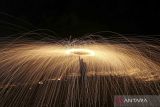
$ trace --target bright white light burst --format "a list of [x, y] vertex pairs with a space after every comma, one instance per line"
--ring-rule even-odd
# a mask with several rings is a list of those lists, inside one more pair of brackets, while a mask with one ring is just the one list
[[95, 56], [95, 52], [91, 50], [87, 49], [77, 48], [71, 48], [73, 49], [68, 49], [66, 52], [66, 54], [71, 55], [79, 55], [79, 56], [83, 55], [88, 56]]

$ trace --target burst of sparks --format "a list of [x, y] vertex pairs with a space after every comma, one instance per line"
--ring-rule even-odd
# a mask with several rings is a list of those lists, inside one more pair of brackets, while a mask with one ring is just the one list
[[95, 56], [95, 52], [92, 50], [85, 49], [79, 48], [75, 48], [77, 49], [74, 48], [72, 49], [68, 49], [66, 52], [66, 54], [70, 55], [74, 55], [72, 54], [77, 55], [82, 55], [91, 56]]
[[[78, 107], [83, 105], [83, 103], [88, 105], [86, 106], [94, 106], [98, 104], [98, 106], [104, 106], [107, 101], [107, 95], [112, 93], [107, 93], [108, 88], [108, 84], [111, 84], [110, 88], [116, 92], [114, 93], [124, 93], [129, 94], [127, 89], [130, 85], [127, 86], [129, 80], [131, 84], [136, 84], [135, 80], [139, 81], [143, 81], [145, 83], [149, 81], [156, 81], [160, 80], [160, 64], [147, 56], [139, 49], [129, 45], [125, 44], [113, 44], [103, 42], [105, 43], [81, 44], [83, 45], [77, 44], [72, 45], [64, 44], [52, 44], [38, 43], [18, 44], [14, 44], [10, 47], [2, 47], [0, 51], [0, 83], [1, 87], [0, 94], [0, 105], [4, 106], [7, 105], [11, 106], [22, 105], [28, 103], [27, 99], [31, 100], [32, 98], [28, 96], [36, 94], [37, 98], [34, 98], [33, 106], [41, 106], [45, 104], [47, 106], [51, 106], [61, 105], [56, 103], [63, 102], [62, 106], [76, 106], [76, 101], [79, 101]], [[86, 76], [89, 80], [85, 80], [85, 85], [83, 86], [78, 85], [78, 79], [80, 76], [79, 68], [80, 70], [79, 59], [79, 55], [83, 60], [87, 69]], [[126, 77], [124, 83], [124, 90], [123, 92], [118, 81], [114, 80], [106, 79], [114, 76], [115, 77]], [[104, 105], [97, 103], [101, 101], [99, 95], [100, 93], [100, 84], [103, 88], [101, 90], [102, 96], [101, 100], [103, 101]], [[37, 88], [37, 93], [28, 91], [34, 89], [36, 91], [35, 84], [43, 85]], [[81, 90], [82, 86], [86, 91], [83, 93]], [[58, 100], [58, 96], [64, 100], [62, 101]], [[11, 87], [16, 87], [22, 87], [20, 88], [14, 89]], [[136, 86], [134, 85], [135, 90], [138, 90]], [[11, 101], [8, 98], [13, 97]], [[159, 87], [160, 86], [156, 86], [158, 91]], [[152, 91], [153, 92], [152, 88], [148, 88]], [[16, 96], [13, 96], [13, 92]], [[66, 93], [66, 96], [62, 95]], [[10, 101], [8, 105], [7, 101]], [[29, 90], [24, 89], [28, 88]], [[66, 81], [66, 83], [62, 82]], [[64, 84], [68, 84], [67, 86]]]

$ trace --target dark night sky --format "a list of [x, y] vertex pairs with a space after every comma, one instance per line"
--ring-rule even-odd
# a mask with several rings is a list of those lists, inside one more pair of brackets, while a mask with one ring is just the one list
[[[1, 32], [6, 32], [6, 31], [15, 33], [22, 32], [39, 29], [49, 29], [59, 34], [64, 35], [77, 35], [94, 32], [103, 31], [112, 31], [124, 34], [140, 34], [145, 35], [156, 34], [160, 34], [159, 26], [160, 14], [159, 4], [155, 2], [147, 0], [144, 2], [140, 2], [140, 0], [100, 0], [95, 1], [91, 0], [35, 0], [0, 0], [0, 24]], [[8, 14], [14, 17], [10, 17], [3, 14]], [[11, 23], [11, 26], [6, 24]], [[25, 22], [21, 20], [27, 21]], [[14, 23], [16, 26], [15, 28]]]

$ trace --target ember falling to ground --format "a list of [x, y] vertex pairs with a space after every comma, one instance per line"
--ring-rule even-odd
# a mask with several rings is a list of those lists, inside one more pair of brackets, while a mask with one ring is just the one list
[[127, 43], [122, 43], [122, 39], [121, 41], [108, 40], [107, 38], [102, 38], [99, 40], [90, 39], [86, 40], [81, 39], [67, 40], [63, 40], [59, 41], [53, 39], [54, 43], [49, 42], [23, 41], [17, 41], [11, 44], [3, 43], [0, 48], [0, 103], [1, 107], [9, 107], [7, 106], [16, 107], [27, 107], [29, 106], [38, 107], [105, 107], [113, 105], [113, 101], [114, 95], [160, 95], [160, 69], [159, 54], [160, 50], [159, 45], [155, 45], [147, 43], [143, 41], [137, 40], [132, 40], [127, 39]]

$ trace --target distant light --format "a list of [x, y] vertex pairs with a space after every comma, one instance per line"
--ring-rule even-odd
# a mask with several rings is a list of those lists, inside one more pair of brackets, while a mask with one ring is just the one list
[[43, 82], [41, 81], [39, 81], [38, 84], [43, 84]]

